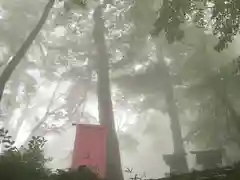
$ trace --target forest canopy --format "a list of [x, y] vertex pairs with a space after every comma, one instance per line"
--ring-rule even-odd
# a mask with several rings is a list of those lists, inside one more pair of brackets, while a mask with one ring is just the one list
[[[176, 162], [176, 158], [181, 159], [176, 163], [172, 163], [179, 172], [186, 173], [197, 166], [193, 163], [189, 165], [187, 158], [192, 151], [221, 150], [221, 157], [226, 165], [231, 166], [236, 160], [240, 160], [240, 143], [239, 139], [240, 133], [240, 81], [239, 34], [240, 4], [239, 0], [106, 0], [102, 1], [92, 0], [41, 0], [37, 1], [27, 0], [2, 0], [0, 4], [0, 74], [0, 127], [8, 129], [16, 148], [27, 147], [32, 136], [47, 138], [51, 140], [46, 146], [57, 148], [56, 139], [62, 139], [58, 149], [64, 151], [69, 159], [73, 150], [73, 139], [62, 138], [68, 133], [74, 136], [72, 123], [96, 124], [104, 126], [109, 133], [107, 141], [107, 179], [123, 180], [123, 166], [134, 166], [140, 171], [147, 171], [153, 176], [164, 176], [165, 172], [169, 171], [170, 162]], [[47, 162], [53, 166], [59, 166], [64, 159], [55, 156], [55, 162]], [[143, 165], [141, 157], [152, 158]], [[66, 151], [62, 143], [70, 144]]]

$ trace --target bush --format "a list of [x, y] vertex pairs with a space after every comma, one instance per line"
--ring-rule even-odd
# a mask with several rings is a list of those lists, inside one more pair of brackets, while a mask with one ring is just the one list
[[85, 166], [80, 166], [76, 171], [68, 170], [67, 171], [59, 170], [51, 175], [51, 180], [100, 180], [97, 176], [96, 174], [95, 174]]
[[45, 158], [44, 159], [43, 151], [43, 147], [46, 141], [43, 137], [32, 137], [32, 140], [29, 141], [28, 146], [27, 148], [22, 148], [21, 151], [15, 147], [14, 146], [14, 141], [12, 141], [11, 136], [8, 135], [8, 131], [4, 130], [5, 129], [0, 129], [0, 135], [1, 143], [0, 145], [4, 148], [4, 152], [0, 155], [0, 175], [1, 179], [12, 180], [34, 180], [32, 179], [41, 180], [46, 180], [50, 174], [51, 171], [45, 167], [45, 163], [50, 160]]
[[173, 175], [169, 175], [169, 177], [163, 178], [160, 180], [201, 180], [223, 180], [240, 180], [240, 163], [238, 163], [232, 166], [220, 168], [212, 169], [201, 171], [193, 171], [190, 173], [177, 175], [171, 174]]
[[0, 147], [4, 147], [4, 152], [0, 156], [0, 179], [5, 180], [101, 180], [94, 173], [84, 166], [79, 167], [79, 169], [75, 171], [70, 170], [58, 170], [54, 172], [44, 166], [50, 159], [46, 159], [43, 154], [43, 149], [46, 142], [44, 138], [39, 136], [37, 137], [32, 137], [28, 144], [28, 148], [21, 148], [21, 150], [17, 149], [14, 145], [14, 141], [12, 141], [11, 136], [8, 135], [8, 131], [4, 130], [5, 129], [0, 129]]
[[[85, 166], [80, 167], [74, 171], [70, 169], [66, 170], [58, 170], [54, 172], [44, 166], [51, 159], [46, 159], [43, 154], [43, 150], [46, 140], [42, 137], [32, 137], [28, 144], [28, 148], [21, 148], [21, 150], [17, 149], [14, 145], [14, 141], [11, 140], [11, 136], [8, 135], [8, 131], [3, 130], [5, 129], [0, 129], [0, 147], [4, 147], [4, 152], [0, 156], [0, 179], [3, 180], [101, 180], [94, 173]], [[230, 167], [218, 168], [210, 170], [200, 171], [194, 171], [190, 173], [178, 175], [169, 175], [169, 177], [163, 178], [160, 180], [198, 180], [202, 179], [207, 180], [240, 180], [240, 162]], [[145, 179], [140, 177], [135, 175], [136, 176], [131, 177], [132, 180], [139, 179]]]

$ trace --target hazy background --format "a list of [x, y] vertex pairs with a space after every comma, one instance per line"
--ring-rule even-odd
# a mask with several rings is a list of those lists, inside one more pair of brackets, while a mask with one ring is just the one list
[[[206, 3], [195, 2], [191, 4], [195, 9], [190, 11], [190, 4], [180, 5], [182, 9], [187, 11], [184, 16], [179, 12], [170, 10], [163, 0], [115, 0], [100, 2], [108, 4], [102, 8], [99, 0], [89, 0], [84, 6], [72, 0], [59, 1], [55, 2], [43, 27], [24, 57], [7, 82], [1, 104], [0, 122], [1, 126], [9, 130], [17, 147], [26, 146], [31, 136], [36, 135], [44, 136], [48, 141], [45, 148], [45, 156], [54, 158], [48, 165], [53, 168], [66, 168], [70, 167], [76, 128], [71, 123], [99, 124], [97, 97], [102, 95], [97, 93], [99, 78], [97, 76], [99, 59], [108, 61], [109, 65], [111, 93], [116, 131], [119, 141], [123, 170], [127, 168], [133, 168], [134, 173], [145, 174], [149, 178], [160, 178], [170, 171], [163, 160], [161, 155], [186, 150], [189, 169], [199, 168], [196, 164], [194, 156], [189, 153], [193, 150], [201, 150], [221, 148], [225, 149], [224, 160], [224, 165], [232, 164], [240, 158], [239, 150], [240, 144], [239, 138], [240, 96], [240, 66], [239, 53], [240, 39], [238, 33], [231, 31], [233, 36], [223, 39], [232, 43], [218, 42], [229, 30], [218, 28], [225, 19], [221, 15], [220, 22], [211, 17], [218, 2], [206, 1]], [[0, 5], [0, 68], [1, 74], [26, 38], [38, 22], [48, 0], [1, 0]], [[99, 6], [103, 12], [103, 21], [93, 16]], [[104, 46], [106, 48], [102, 56], [99, 50]], [[219, 7], [230, 8], [223, 3]], [[98, 30], [95, 37], [92, 30]], [[183, 139], [183, 144], [175, 145]], [[180, 136], [175, 134], [181, 130]], [[235, 11], [231, 9], [229, 13]]]

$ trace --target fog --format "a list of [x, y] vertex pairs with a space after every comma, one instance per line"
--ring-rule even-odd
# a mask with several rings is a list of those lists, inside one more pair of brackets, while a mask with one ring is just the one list
[[[44, 156], [53, 159], [45, 165], [52, 169], [66, 169], [71, 168], [76, 134], [76, 124], [98, 124], [108, 132], [106, 138], [106, 178], [118, 180], [129, 179], [131, 175], [137, 174], [141, 177], [157, 179], [165, 176], [171, 172], [186, 173], [194, 169], [201, 170], [234, 164], [240, 160], [240, 122], [240, 95], [240, 54], [239, 49], [240, 41], [239, 32], [240, 6], [236, 1], [208, 1], [135, 0], [37, 0], [1, 0], [0, 6], [0, 127], [7, 131], [13, 141], [10, 147], [5, 147], [0, 136], [0, 152], [4, 154], [6, 149], [13, 147], [24, 151], [33, 136], [43, 137], [47, 140], [44, 148]], [[132, 174], [127, 173], [126, 169], [132, 169]]]
[[[145, 175], [150, 178], [156, 178], [164, 176], [169, 170], [162, 158], [162, 154], [170, 154], [173, 150], [171, 140], [171, 134], [169, 126], [169, 122], [167, 117], [163, 115], [157, 115], [162, 121], [156, 122], [157, 130], [149, 134], [144, 134], [144, 130], [146, 126], [146, 122], [144, 122], [136, 128], [137, 127], [129, 127], [128, 133], [129, 132], [139, 141], [139, 145], [137, 147], [135, 151], [131, 152], [123, 149], [121, 150], [122, 162], [123, 169], [132, 168], [134, 173], [142, 175], [146, 174]], [[53, 168], [70, 168], [72, 159], [72, 153], [74, 145], [76, 126], [73, 126], [64, 132], [60, 134], [54, 135], [49, 135], [48, 143], [47, 143], [45, 151], [45, 155], [48, 157], [53, 157], [53, 161], [49, 163], [49, 166]], [[125, 172], [126, 179], [128, 177], [128, 173]]]

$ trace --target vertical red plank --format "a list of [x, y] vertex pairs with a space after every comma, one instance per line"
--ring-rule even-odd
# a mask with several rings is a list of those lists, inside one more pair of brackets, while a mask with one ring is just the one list
[[106, 170], [106, 136], [107, 136], [105, 128], [99, 125], [91, 125], [79, 124], [77, 125], [76, 126], [76, 134], [74, 147], [72, 163], [72, 167], [73, 169], [77, 169], [80, 165], [85, 165], [89, 167], [90, 168], [102, 178], [106, 177], [105, 176]]

